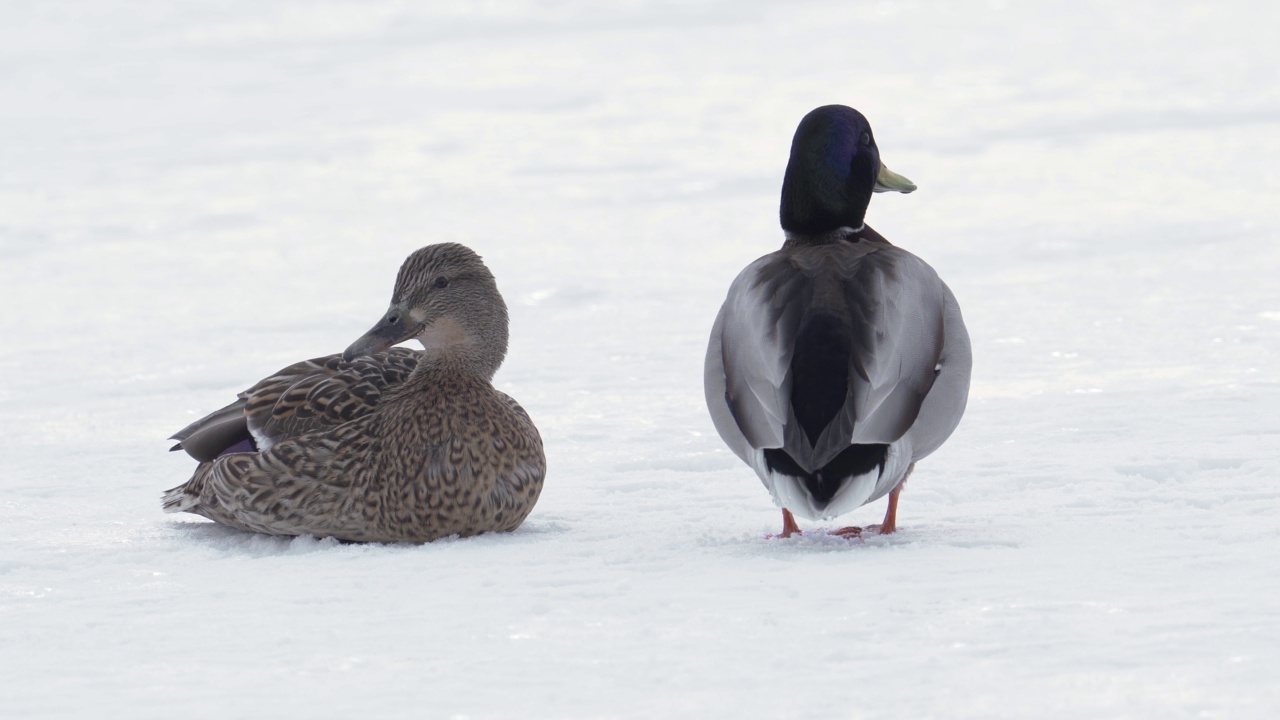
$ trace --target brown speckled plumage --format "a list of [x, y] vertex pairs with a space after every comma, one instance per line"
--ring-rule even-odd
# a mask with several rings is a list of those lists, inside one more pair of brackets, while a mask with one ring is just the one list
[[[506, 311], [491, 275], [474, 253], [459, 244], [427, 246], [410, 257], [401, 270], [391, 308], [377, 326], [346, 351], [347, 360], [338, 355], [297, 363], [256, 384], [235, 402], [178, 433], [179, 446], [194, 445], [216, 425], [225, 451], [240, 428], [252, 435], [260, 451], [225, 454], [200, 464], [191, 481], [164, 494], [165, 511], [196, 513], [235, 528], [278, 535], [314, 534], [356, 541], [430, 541], [444, 536], [515, 530], [532, 510], [541, 490], [546, 467], [540, 436], [524, 409], [489, 383], [506, 350]], [[412, 336], [423, 340], [424, 352], [384, 347]]]

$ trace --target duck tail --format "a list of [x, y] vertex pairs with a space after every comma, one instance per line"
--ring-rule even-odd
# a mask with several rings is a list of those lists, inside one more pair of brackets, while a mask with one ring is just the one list
[[199, 495], [188, 491], [189, 482], [164, 492], [162, 496], [162, 508], [165, 513], [172, 513], [185, 512], [199, 504]]

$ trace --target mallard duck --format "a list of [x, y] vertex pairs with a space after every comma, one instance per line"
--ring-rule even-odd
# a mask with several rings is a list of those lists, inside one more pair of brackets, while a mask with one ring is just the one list
[[[390, 307], [379, 322], [342, 353], [293, 364], [256, 384], [230, 404], [176, 433], [177, 445], [201, 462], [191, 480], [163, 494], [164, 511], [194, 513], [235, 528], [274, 535], [314, 535], [352, 541], [423, 542], [446, 536], [515, 530], [529, 514], [541, 493], [546, 467], [540, 435], [524, 409], [490, 384], [507, 351], [508, 312], [491, 273], [477, 254], [459, 243], [430, 245], [411, 254], [399, 271]], [[421, 341], [423, 351], [390, 347], [409, 338]]]
[[785, 238], [782, 248], [751, 263], [734, 280], [712, 329], [705, 363], [704, 388], [715, 428], [731, 450], [755, 471], [783, 513], [782, 538], [799, 532], [794, 515], [814, 520], [833, 518], [889, 494], [889, 505], [882, 524], [868, 528], [848, 527], [833, 532], [844, 537], [895, 531], [898, 496], [916, 462], [938, 449], [957, 427], [966, 406], [971, 370], [970, 342], [955, 296], [927, 263], [890, 243], [863, 222], [872, 192], [916, 190], [916, 186], [883, 165], [866, 117], [852, 108], [834, 105], [817, 108], [800, 120], [782, 185], [780, 219]]

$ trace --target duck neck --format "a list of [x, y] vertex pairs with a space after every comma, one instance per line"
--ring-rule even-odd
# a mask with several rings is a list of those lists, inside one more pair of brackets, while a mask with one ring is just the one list
[[507, 337], [505, 316], [502, 322], [495, 322], [478, 332], [467, 328], [450, 318], [443, 318], [430, 325], [418, 338], [424, 349], [415, 373], [442, 372], [475, 376], [490, 381], [502, 363], [507, 349]]
[[792, 247], [829, 245], [842, 242], [859, 240], [859, 234], [866, 230], [866, 225], [863, 223], [856, 227], [842, 226], [829, 231], [810, 233], [787, 231], [785, 237], [784, 248]]
[[494, 373], [487, 368], [478, 367], [475, 359], [458, 352], [444, 352], [437, 350], [426, 350], [422, 355], [410, 378], [425, 381], [433, 387], [440, 376], [471, 377], [490, 382]]

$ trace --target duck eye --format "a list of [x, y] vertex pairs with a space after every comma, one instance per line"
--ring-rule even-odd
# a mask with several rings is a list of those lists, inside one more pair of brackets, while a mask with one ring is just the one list
[[861, 143], [864, 147], [870, 145], [871, 139], [869, 132], [864, 131], [861, 136]]
[[437, 288], [445, 288], [449, 283], [448, 277], [440, 276], [434, 282], [434, 286]]
[[386, 320], [387, 324], [392, 325], [399, 323], [399, 317], [396, 315], [390, 315]]

